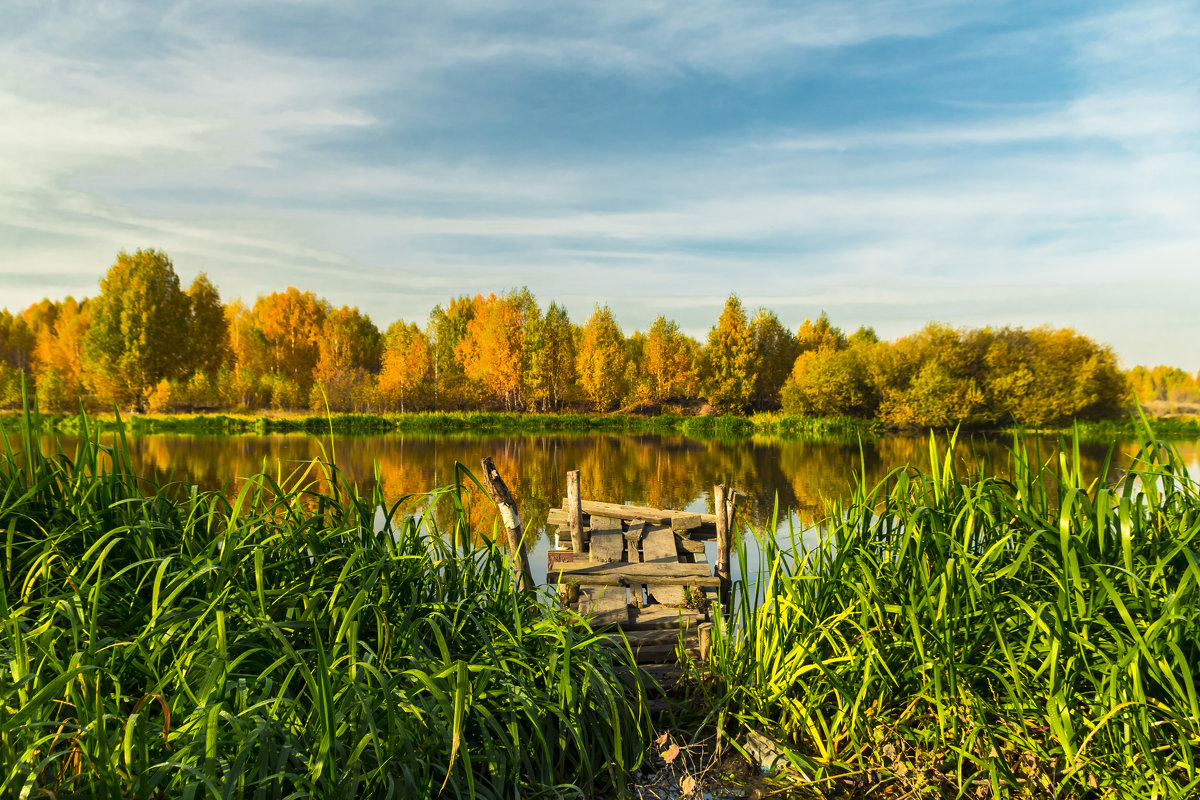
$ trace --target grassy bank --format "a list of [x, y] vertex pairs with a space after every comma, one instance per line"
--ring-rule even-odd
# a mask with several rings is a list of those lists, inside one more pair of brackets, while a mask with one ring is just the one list
[[[378, 496], [362, 496], [328, 465], [310, 466], [282, 480], [263, 474], [244, 482], [234, 496], [181, 485], [155, 486], [134, 475], [126, 455], [85, 440], [72, 455], [42, 454], [30, 437], [0, 459], [0, 629], [0, 766], [0, 797], [459, 797], [572, 796], [606, 787], [618, 792], [647, 740], [648, 724], [640, 687], [627, 688], [620, 675], [632, 670], [632, 655], [603, 645], [587, 627], [533, 592], [515, 591], [504, 552], [451, 543], [472, 541], [470, 511], [457, 485], [422, 498], [423, 513], [404, 516]], [[455, 531], [435, 531], [431, 506], [450, 503]]]
[[837, 796], [1132, 798], [1187, 798], [1200, 792], [1200, 489], [1171, 449], [1143, 434], [1141, 452], [1132, 470], [1085, 484], [1078, 470], [1078, 449], [1045, 466], [1025, 458], [1020, 443], [1012, 449], [1011, 482], [996, 480], [987, 465], [977, 465], [983, 477], [968, 477], [951, 456], [933, 451], [930, 475], [900, 468], [876, 487], [860, 485], [852, 501], [831, 507], [814, 540], [777, 544], [773, 536], [762, 536], [762, 569], [735, 587], [733, 623], [715, 630], [711, 676], [701, 679], [714, 710], [710, 719], [733, 738], [754, 731], [777, 741], [793, 769], [813, 786]]
[[[891, 432], [877, 420], [792, 416], [764, 412], [750, 416], [690, 416], [668, 415], [503, 413], [499, 412], [419, 412], [380, 414], [164, 414], [132, 415], [119, 420], [112, 413], [85, 417], [69, 414], [36, 414], [36, 423], [41, 429], [77, 434], [86, 426], [111, 431], [121, 427], [133, 434], [172, 433], [203, 435], [292, 433], [335, 434], [438, 433], [519, 434], [561, 433], [680, 434], [699, 439], [734, 439], [758, 436], [785, 438], [811, 438], [877, 436]], [[1132, 418], [1118, 421], [1086, 421], [1071, 425], [1024, 431], [1030, 433], [1077, 435], [1083, 441], [1111, 441], [1118, 438], [1137, 438], [1137, 425]], [[1169, 417], [1153, 420], [1156, 433], [1161, 438], [1200, 438], [1200, 419]], [[21, 427], [21, 414], [0, 414], [0, 429]], [[983, 431], [989, 433], [1013, 433], [1013, 429]], [[897, 431], [914, 435], [920, 431]]]

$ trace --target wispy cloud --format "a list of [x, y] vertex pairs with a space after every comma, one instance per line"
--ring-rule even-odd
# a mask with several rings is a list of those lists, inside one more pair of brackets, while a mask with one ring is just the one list
[[563, 298], [577, 317], [610, 300], [628, 329], [646, 325], [656, 309], [674, 309], [688, 329], [703, 333], [729, 290], [777, 309], [791, 325], [823, 308], [851, 325], [878, 320], [884, 332], [935, 317], [954, 322], [1086, 322], [1132, 360], [1172, 360], [1197, 369], [1194, 348], [1153, 340], [1143, 320], [1156, 293], [1182, 303], [1173, 288], [1195, 279], [1200, 251], [1200, 26], [1190, 4], [1102, 5], [1059, 14], [1016, 4], [817, 2], [796, 9], [766, 2], [700, 2], [683, 12], [667, 2], [371, 4], [187, 2], [161, 6], [139, 2], [26, 4], [0, 38], [0, 288], [7, 306], [80, 288], [80, 272], [100, 273], [120, 247], [164, 246], [185, 273], [207, 268], [227, 296], [252, 295], [298, 282], [385, 320], [420, 317], [450, 294], [528, 284], [542, 299]]

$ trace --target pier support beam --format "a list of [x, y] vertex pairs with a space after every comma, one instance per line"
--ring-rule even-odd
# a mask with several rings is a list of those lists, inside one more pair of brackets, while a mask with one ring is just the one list
[[520, 572], [520, 588], [525, 589], [533, 589], [534, 584], [527, 556], [522, 543], [522, 522], [518, 512], [516, 502], [495, 466], [491, 457], [485, 457], [481, 462], [484, 473], [484, 482], [489, 494], [498, 507], [505, 528], [514, 565]]

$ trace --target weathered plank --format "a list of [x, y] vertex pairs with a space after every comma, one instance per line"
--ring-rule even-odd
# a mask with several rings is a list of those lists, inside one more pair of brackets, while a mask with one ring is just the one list
[[602, 627], [612, 625], [623, 626], [629, 623], [629, 609], [626, 597], [626, 591], [623, 587], [609, 586], [585, 585], [581, 587], [578, 608], [581, 615], [588, 617], [593, 627]]
[[697, 585], [709, 585], [704, 579], [712, 577], [707, 566], [696, 564], [666, 563], [599, 563], [584, 561], [578, 561], [561, 565], [564, 579], [585, 583], [598, 582], [602, 576], [622, 579], [628, 582], [639, 581], [649, 583], [659, 582], [668, 583], [690, 583], [694, 581]]
[[697, 553], [701, 554], [705, 552], [704, 542], [699, 540], [681, 537], [676, 533], [675, 538], [676, 547], [677, 551], [684, 552]]
[[[648, 529], [644, 536], [642, 546], [642, 557], [647, 564], [666, 564], [684, 566], [680, 564], [675, 544], [675, 537], [670, 530], [661, 525]], [[658, 604], [670, 606], [681, 606], [685, 604], [683, 588], [679, 585], [648, 583], [647, 592]]]
[[[642, 559], [640, 549], [646, 523], [640, 520], [630, 522], [626, 535], [626, 560], [630, 563], [640, 563]], [[630, 588], [631, 596], [631, 604], [636, 607], [640, 607], [646, 604], [645, 584], [632, 584]]]
[[[716, 514], [699, 514], [689, 512], [584, 500], [581, 505], [584, 514], [627, 520], [639, 519], [658, 524], [670, 524], [677, 519], [681, 522], [674, 525], [675, 529], [685, 529], [678, 526], [697, 527], [706, 524], [716, 524]], [[568, 501], [564, 498], [564, 509]]]
[[677, 630], [681, 626], [685, 628], [693, 627], [701, 621], [701, 615], [694, 609], [671, 608], [660, 606], [650, 606], [645, 608], [632, 610], [630, 622], [625, 630], [656, 630], [660, 629]]
[[624, 537], [620, 520], [601, 518], [597, 518], [593, 520], [590, 536], [590, 562], [597, 563], [618, 562], [622, 560], [625, 544]]

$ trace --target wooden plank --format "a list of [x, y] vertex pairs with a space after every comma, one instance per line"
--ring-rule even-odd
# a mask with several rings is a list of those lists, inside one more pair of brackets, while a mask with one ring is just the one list
[[688, 583], [694, 580], [697, 585], [710, 585], [703, 580], [711, 577], [707, 566], [697, 564], [665, 563], [629, 563], [625, 562], [599, 563], [584, 561], [561, 565], [564, 578], [583, 583], [592, 582], [592, 578], [612, 577], [630, 581], [674, 583]]
[[[647, 564], [679, 564], [679, 559], [675, 544], [675, 535], [667, 527], [657, 526], [646, 531], [642, 545], [642, 557]], [[648, 583], [647, 592], [658, 604], [670, 606], [683, 606], [686, 602], [682, 586], [668, 584]]]
[[620, 562], [624, 553], [625, 543], [620, 520], [600, 518], [595, 518], [593, 522], [590, 534], [590, 562], [597, 563]]
[[693, 609], [668, 608], [661, 606], [651, 606], [640, 609], [635, 609], [631, 611], [629, 624], [625, 627], [627, 631], [656, 630], [663, 629], [677, 631], [681, 625], [685, 628], [695, 627], [701, 620], [701, 615]]
[[[620, 562], [621, 567], [629, 566], [641, 571], [607, 574], [603, 572], [590, 573], [574, 570], [550, 575], [551, 580], [558, 579], [565, 583], [584, 583], [596, 585], [619, 586], [628, 586], [640, 583], [655, 583], [673, 585], [682, 585], [702, 588], [719, 586], [721, 580], [715, 576], [692, 573], [685, 575], [660, 574], [646, 571], [647, 565], [641, 564], [626, 565]], [[614, 564], [594, 564], [595, 567], [618, 566]], [[686, 567], [693, 567], [697, 565], [679, 565]]]
[[[629, 528], [626, 534], [626, 560], [630, 563], [640, 563], [642, 559], [640, 550], [646, 524], [643, 520], [635, 520], [629, 523]], [[630, 585], [631, 605], [640, 608], [646, 604], [645, 585], [638, 583]]]
[[580, 588], [579, 613], [588, 618], [592, 627], [618, 626], [627, 625], [629, 621], [629, 610], [624, 587], [585, 585]]
[[[716, 524], [716, 515], [654, 508], [594, 501], [582, 500], [582, 509], [585, 514], [627, 520], [639, 519], [658, 524], [667, 524], [678, 518], [682, 524], [693, 525]], [[564, 510], [567, 502], [564, 497]]]
[[682, 537], [676, 534], [675, 541], [677, 551], [701, 554], [705, 553], [705, 546], [703, 541]]
[[669, 522], [673, 531], [686, 531], [692, 529], [699, 528], [702, 523], [702, 516], [698, 513], [694, 513], [674, 512]]

